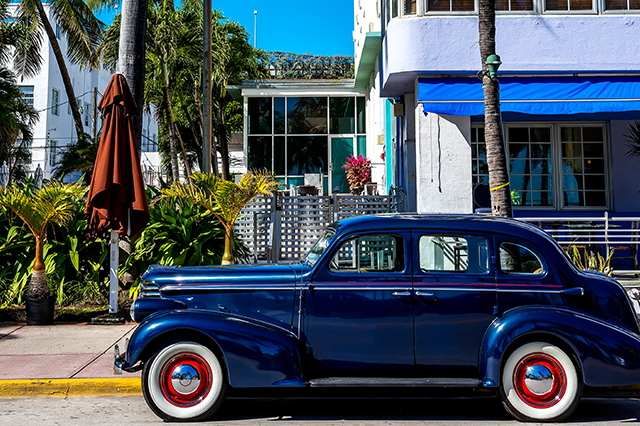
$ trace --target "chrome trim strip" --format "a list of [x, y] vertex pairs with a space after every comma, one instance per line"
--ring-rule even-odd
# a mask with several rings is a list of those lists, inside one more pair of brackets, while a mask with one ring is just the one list
[[246, 291], [252, 290], [255, 291], [268, 291], [281, 290], [283, 291], [288, 290], [292, 291], [297, 288], [294, 286], [270, 286], [242, 285], [201, 285], [197, 286], [166, 286], [161, 289], [166, 292], [175, 291], [201, 291], [205, 290]]

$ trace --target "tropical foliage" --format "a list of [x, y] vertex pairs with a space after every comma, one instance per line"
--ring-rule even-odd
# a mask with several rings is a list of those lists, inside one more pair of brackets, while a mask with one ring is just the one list
[[264, 171], [251, 171], [244, 175], [238, 183], [221, 179], [213, 174], [199, 173], [193, 174], [194, 187], [180, 182], [175, 182], [168, 188], [161, 190], [161, 199], [174, 198], [183, 199], [200, 206], [212, 213], [220, 222], [225, 229], [225, 249], [221, 264], [229, 264], [234, 263], [233, 248], [233, 227], [243, 208], [255, 197], [261, 194], [268, 194], [278, 188], [281, 184], [275, 180], [271, 172]]
[[613, 269], [611, 265], [611, 261], [614, 250], [610, 251], [609, 255], [606, 259], [599, 253], [595, 253], [584, 249], [584, 252], [581, 254], [577, 246], [570, 246], [567, 250], [567, 254], [574, 264], [580, 269], [590, 270], [600, 272], [610, 276], [613, 274]]
[[349, 157], [343, 167], [346, 171], [346, 178], [351, 188], [360, 187], [371, 181], [371, 161], [365, 158], [361, 154], [358, 158], [353, 155]]
[[279, 79], [341, 79], [354, 78], [354, 61], [352, 56], [317, 56], [309, 54], [300, 55], [291, 53], [281, 52], [269, 52], [269, 65], [275, 72], [274, 78]]
[[[136, 296], [139, 288], [141, 272], [145, 271], [151, 264], [159, 264], [173, 266], [219, 265], [222, 259], [224, 244], [225, 230], [218, 219], [207, 209], [186, 199], [166, 200], [158, 201], [150, 207], [150, 221], [135, 243], [134, 249], [121, 270], [121, 274], [128, 271], [136, 278], [129, 292], [132, 298]], [[244, 247], [239, 241], [235, 241], [235, 257], [245, 259], [248, 253]]]
[[50, 291], [46, 281], [45, 244], [47, 237], [47, 231], [50, 224], [56, 224], [60, 226], [65, 226], [73, 216], [75, 207], [74, 200], [83, 197], [85, 190], [77, 184], [62, 184], [54, 181], [40, 189], [29, 188], [25, 191], [15, 185], [0, 189], [0, 204], [23, 221], [35, 240], [35, 259], [30, 272], [31, 277], [26, 295], [30, 298], [39, 299], [47, 297]]

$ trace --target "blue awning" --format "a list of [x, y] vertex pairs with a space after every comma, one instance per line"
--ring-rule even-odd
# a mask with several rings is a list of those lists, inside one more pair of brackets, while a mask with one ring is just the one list
[[[499, 77], [501, 107], [501, 111], [538, 115], [555, 115], [591, 113], [640, 111], [640, 76], [590, 77]], [[418, 101], [424, 105], [424, 111], [440, 114], [472, 116], [484, 114], [484, 98], [481, 79], [476, 78], [419, 78], [418, 83]]]

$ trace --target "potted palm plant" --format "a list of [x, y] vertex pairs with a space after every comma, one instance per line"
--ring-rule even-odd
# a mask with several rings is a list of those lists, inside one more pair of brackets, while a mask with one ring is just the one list
[[371, 161], [365, 158], [361, 154], [358, 158], [353, 155], [351, 157], [347, 157], [347, 161], [343, 167], [346, 171], [346, 178], [349, 183], [351, 194], [356, 195], [360, 195], [364, 190], [365, 185], [371, 181]]
[[33, 192], [29, 191], [24, 191], [14, 185], [4, 188], [0, 188], [0, 204], [24, 221], [35, 239], [36, 249], [32, 272], [25, 297], [27, 316], [27, 325], [45, 325], [53, 323], [55, 297], [48, 287], [44, 259], [44, 247], [48, 225], [54, 223], [64, 226], [73, 215], [75, 198], [81, 198], [85, 191], [79, 184], [64, 184], [56, 182], [52, 182], [42, 188]]
[[222, 265], [234, 263], [232, 248], [233, 240], [233, 226], [241, 211], [255, 196], [262, 194], [268, 194], [277, 189], [281, 184], [275, 180], [272, 174], [266, 171], [251, 171], [244, 175], [238, 183], [224, 180], [219, 178], [213, 174], [199, 173], [192, 174], [192, 178], [195, 184], [193, 187], [176, 181], [168, 188], [162, 190], [159, 199], [174, 197], [184, 198], [209, 210], [219, 219], [225, 229], [225, 249], [222, 261]]

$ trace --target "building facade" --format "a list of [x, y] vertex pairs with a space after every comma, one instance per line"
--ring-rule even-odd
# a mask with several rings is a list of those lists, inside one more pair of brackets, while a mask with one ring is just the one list
[[[496, 1], [496, 51], [503, 59], [498, 76], [501, 86], [501, 107], [515, 217], [588, 215], [595, 212], [640, 213], [640, 158], [628, 156], [630, 125], [640, 117], [640, 46], [636, 41], [640, 19], [640, 5], [637, 1], [589, 0]], [[383, 135], [386, 150], [393, 153], [392, 161], [387, 155], [387, 184], [400, 186], [408, 193], [407, 210], [432, 213], [449, 212], [468, 213], [474, 211], [474, 187], [489, 181], [484, 142], [484, 109], [481, 80], [477, 77], [482, 68], [478, 44], [477, 1], [464, 0], [354, 0], [355, 16], [356, 86], [367, 90], [367, 117]]]

